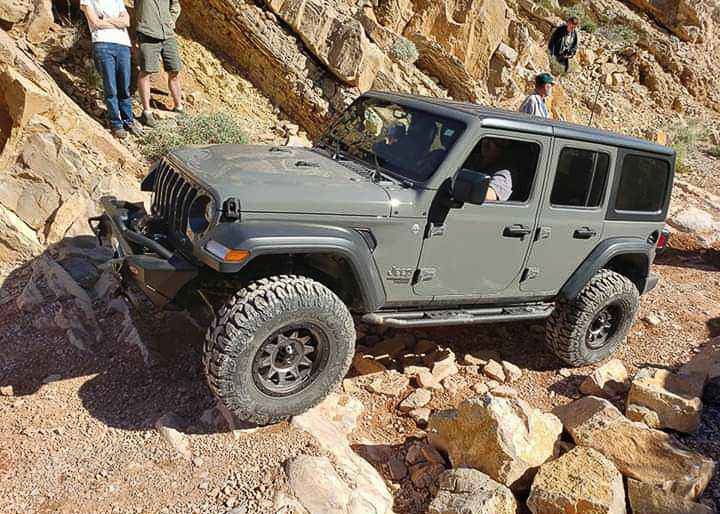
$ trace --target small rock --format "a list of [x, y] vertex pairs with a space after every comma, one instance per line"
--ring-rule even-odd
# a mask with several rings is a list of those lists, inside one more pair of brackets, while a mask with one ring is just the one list
[[489, 390], [488, 386], [484, 383], [477, 383], [472, 386], [473, 391], [479, 395], [483, 395], [490, 391]]
[[506, 378], [507, 382], [511, 383], [519, 380], [522, 376], [522, 372], [521, 368], [514, 364], [510, 362], [506, 361], [502, 361], [501, 366], [502, 364], [503, 371]]
[[558, 371], [558, 373], [559, 375], [564, 378], [568, 378], [572, 376], [573, 374], [572, 370], [567, 368], [563, 368]]
[[189, 460], [192, 458], [192, 454], [188, 437], [183, 433], [179, 431], [179, 427], [184, 426], [184, 421], [173, 413], [167, 413], [156, 421], [155, 427], [166, 441], [183, 457]]
[[402, 412], [409, 412], [415, 409], [423, 407], [429, 403], [432, 398], [432, 393], [425, 389], [417, 389], [401, 402], [398, 409]]
[[401, 395], [409, 385], [409, 381], [408, 377], [396, 371], [391, 370], [384, 373], [374, 379], [368, 386], [368, 390], [377, 394], [381, 394], [392, 397], [397, 397]]
[[486, 360], [468, 353], [463, 356], [463, 361], [465, 365], [470, 366], [484, 366], [487, 362]]
[[418, 373], [415, 377], [416, 382], [419, 387], [428, 389], [437, 390], [442, 390], [443, 387], [439, 381], [428, 371], [423, 371]]
[[457, 366], [454, 353], [448, 351], [444, 357], [435, 361], [432, 367], [432, 375], [437, 382], [441, 382], [446, 378], [459, 372], [459, 368]]
[[7, 385], [5, 386], [1, 386], [0, 389], [0, 395], [8, 397], [10, 397], [14, 396], [14, 390], [12, 385]]
[[395, 481], [399, 481], [406, 477], [408, 473], [408, 470], [402, 458], [396, 455], [388, 461], [388, 469], [391, 479]]
[[668, 428], [681, 432], [694, 432], [699, 425], [702, 406], [701, 397], [703, 393], [704, 377], [701, 373], [673, 373], [665, 369], [651, 368], [642, 368], [634, 377], [627, 400], [628, 407], [635, 405], [654, 411], [658, 416], [659, 425], [654, 428]]
[[586, 395], [591, 395], [609, 398], [613, 398], [627, 391], [630, 385], [628, 373], [622, 361], [618, 359], [613, 359], [599, 367], [584, 380], [580, 387], [580, 391]]
[[501, 364], [494, 360], [489, 360], [487, 364], [484, 367], [483, 371], [485, 375], [491, 379], [495, 380], [499, 382], [505, 382], [506, 378], [505, 373]]
[[519, 394], [517, 390], [509, 386], [501, 385], [492, 390], [492, 394], [495, 396], [507, 398], [518, 398]]
[[463, 514], [467, 513], [480, 514], [516, 514], [518, 506], [513, 494], [507, 487], [494, 481], [487, 475], [474, 469], [454, 469], [443, 472], [439, 479], [439, 492], [429, 507], [428, 514]]
[[686, 499], [673, 493], [669, 488], [665, 488], [661, 485], [656, 485], [640, 482], [631, 478], [628, 478], [627, 488], [629, 501], [631, 508], [633, 514], [715, 514], [715, 509], [706, 506]]
[[445, 471], [445, 467], [441, 464], [423, 462], [411, 466], [409, 469], [409, 476], [414, 486], [419, 489], [429, 488], [434, 484], [438, 476]]
[[655, 314], [651, 313], [644, 317], [644, 321], [645, 321], [650, 325], [654, 327], [659, 326], [662, 322], [659, 317]]
[[202, 458], [200, 457], [196, 457], [192, 459], [193, 464], [197, 467], [201, 467], [202, 466], [204, 462]]
[[357, 373], [361, 375], [368, 375], [387, 371], [387, 368], [379, 362], [368, 356], [357, 353], [353, 359], [353, 366]]
[[431, 414], [431, 409], [424, 407], [412, 410], [408, 413], [410, 417], [414, 420], [419, 428], [424, 428], [427, 426], [429, 418]]
[[[541, 466], [533, 482], [527, 505], [534, 514], [562, 514], [583, 512], [597, 514], [626, 514], [624, 485], [622, 476], [613, 463], [597, 451], [589, 448], [576, 447], [559, 458]], [[583, 479], [578, 481], [578, 476]]]

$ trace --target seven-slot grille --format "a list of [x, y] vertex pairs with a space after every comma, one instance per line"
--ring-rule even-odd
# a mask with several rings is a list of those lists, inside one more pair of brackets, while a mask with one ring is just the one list
[[157, 168], [156, 173], [152, 210], [153, 214], [166, 221], [170, 231], [179, 234], [184, 234], [187, 226], [190, 208], [199, 191], [196, 186], [190, 183], [165, 160], [163, 160]]

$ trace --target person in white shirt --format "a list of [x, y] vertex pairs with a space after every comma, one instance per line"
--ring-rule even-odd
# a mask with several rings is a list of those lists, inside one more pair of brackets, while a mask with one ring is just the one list
[[546, 73], [542, 73], [535, 78], [535, 91], [525, 99], [519, 108], [519, 112], [525, 113], [534, 116], [546, 118], [550, 117], [548, 109], [544, 99], [550, 96], [554, 80], [550, 74]]
[[120, 139], [126, 138], [128, 130], [135, 135], [141, 135], [141, 129], [134, 119], [130, 91], [131, 69], [131, 43], [127, 28], [130, 22], [129, 15], [122, 0], [80, 0], [80, 6], [87, 19], [91, 33], [93, 46], [93, 56], [97, 70], [102, 76], [108, 123], [114, 136]]

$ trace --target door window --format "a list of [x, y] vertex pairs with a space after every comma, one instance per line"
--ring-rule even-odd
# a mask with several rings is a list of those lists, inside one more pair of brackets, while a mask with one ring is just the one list
[[615, 207], [617, 211], [653, 212], [659, 212], [662, 208], [670, 174], [670, 167], [668, 161], [639, 155], [627, 155], [624, 159], [619, 185], [617, 191], [617, 197]]
[[465, 162], [462, 167], [473, 171], [492, 176], [488, 201], [525, 203], [529, 199], [536, 173], [540, 152], [540, 145], [533, 142], [522, 141], [498, 137], [484, 137], [476, 146]]
[[560, 155], [550, 200], [553, 206], [585, 208], [594, 208], [602, 204], [606, 187], [610, 160], [608, 154], [577, 148], [564, 148]]

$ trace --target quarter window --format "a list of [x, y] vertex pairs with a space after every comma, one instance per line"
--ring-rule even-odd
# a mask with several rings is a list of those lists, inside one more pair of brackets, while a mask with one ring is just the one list
[[658, 212], [662, 209], [670, 173], [670, 167], [668, 161], [639, 155], [628, 155], [624, 158], [622, 170], [617, 192], [615, 211], [653, 212]]
[[602, 203], [606, 186], [610, 159], [608, 154], [575, 148], [565, 148], [561, 151], [551, 196], [551, 204], [555, 206], [588, 208], [599, 207]]

